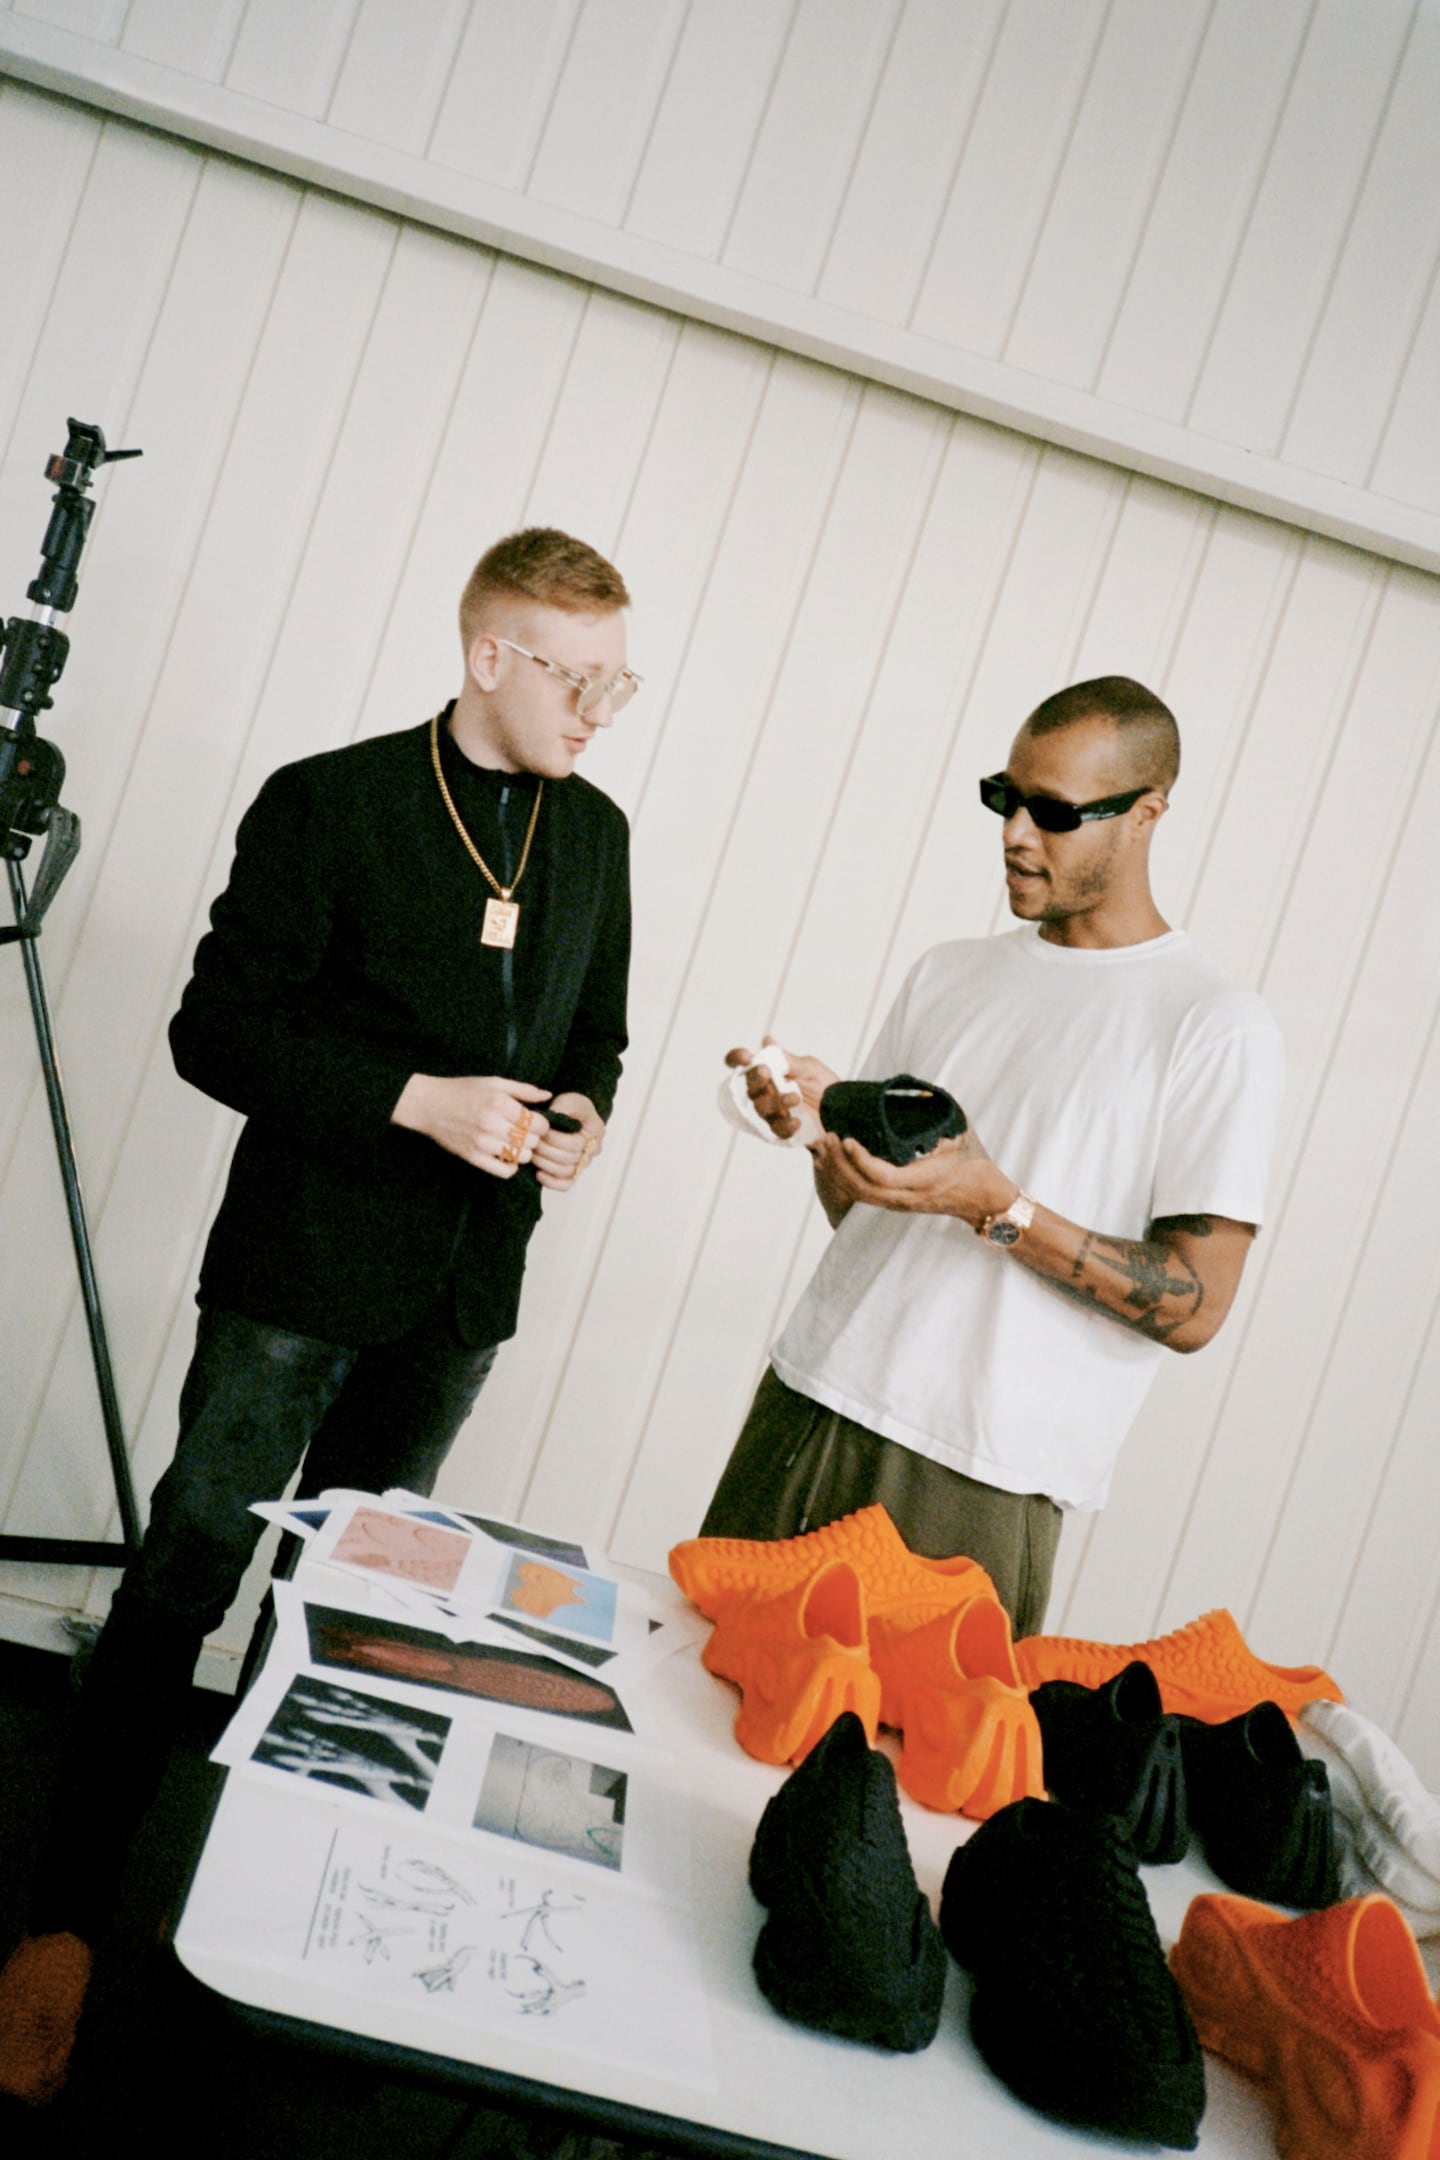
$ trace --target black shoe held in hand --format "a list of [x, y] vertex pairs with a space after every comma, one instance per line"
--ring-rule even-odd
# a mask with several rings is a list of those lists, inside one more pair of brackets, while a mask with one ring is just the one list
[[833, 1083], [822, 1096], [819, 1115], [826, 1130], [841, 1138], [855, 1138], [871, 1154], [894, 1165], [903, 1165], [930, 1153], [941, 1139], [964, 1134], [967, 1122], [962, 1108], [945, 1090], [905, 1073], [884, 1081], [841, 1081]]

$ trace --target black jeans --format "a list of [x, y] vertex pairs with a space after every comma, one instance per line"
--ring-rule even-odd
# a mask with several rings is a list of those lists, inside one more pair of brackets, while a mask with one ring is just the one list
[[139, 1555], [125, 1571], [80, 1691], [70, 1747], [32, 1900], [32, 1932], [68, 1929], [92, 1941], [111, 1902], [133, 1833], [153, 1798], [203, 1642], [229, 1609], [264, 1528], [251, 1502], [281, 1497], [303, 1456], [301, 1494], [312, 1495], [334, 1484], [375, 1491], [397, 1484], [427, 1494], [494, 1361], [495, 1346], [464, 1346], [454, 1332], [447, 1300], [431, 1318], [394, 1343], [353, 1349], [284, 1331], [214, 1307], [201, 1310], [194, 1353], [182, 1391], [177, 1453], [154, 1491], [149, 1526]]

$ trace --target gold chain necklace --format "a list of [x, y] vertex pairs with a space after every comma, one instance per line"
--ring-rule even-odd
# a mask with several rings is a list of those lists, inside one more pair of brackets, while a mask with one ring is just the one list
[[430, 725], [431, 761], [441, 795], [451, 819], [468, 853], [496, 896], [486, 901], [480, 939], [482, 946], [509, 948], [514, 947], [520, 911], [512, 896], [524, 874], [536, 828], [545, 782], [538, 780], [534, 803], [517, 870], [510, 884], [504, 887], [495, 877], [476, 847], [456, 807], [443, 774], [439, 745], [440, 715], [436, 714]]

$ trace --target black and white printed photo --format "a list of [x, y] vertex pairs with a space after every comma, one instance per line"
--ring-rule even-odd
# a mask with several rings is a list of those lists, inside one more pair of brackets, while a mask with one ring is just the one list
[[390, 1804], [397, 1802], [424, 1811], [452, 1723], [448, 1717], [303, 1676], [294, 1679], [252, 1755], [255, 1763]]

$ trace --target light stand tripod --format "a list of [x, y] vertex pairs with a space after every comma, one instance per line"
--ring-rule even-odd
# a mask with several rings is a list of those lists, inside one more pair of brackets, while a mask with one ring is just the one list
[[[53, 704], [49, 691], [64, 669], [70, 642], [56, 619], [73, 608], [78, 588], [77, 565], [95, 505], [86, 493], [97, 465], [142, 454], [138, 451], [108, 451], [101, 428], [71, 419], [65, 451], [48, 460], [44, 476], [59, 483], [42, 545], [42, 567], [26, 593], [34, 605], [31, 618], [10, 618], [0, 630], [0, 854], [5, 860], [15, 927], [0, 930], [0, 944], [19, 943], [73, 1241], [124, 1543], [0, 1535], [0, 1559], [123, 1566], [138, 1548], [141, 1528], [124, 1439], [38, 947], [43, 916], [79, 849], [80, 820], [58, 802], [66, 766], [58, 748], [37, 736], [35, 716]], [[28, 894], [21, 866], [34, 837], [44, 834], [46, 843], [34, 889]]]

